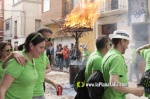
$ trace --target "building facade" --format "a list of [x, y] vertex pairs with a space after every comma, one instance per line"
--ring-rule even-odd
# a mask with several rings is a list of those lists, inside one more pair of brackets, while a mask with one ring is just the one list
[[0, 41], [4, 40], [3, 39], [3, 30], [4, 22], [3, 24], [4, 18], [4, 0], [0, 0]]
[[75, 39], [70, 36], [71, 35], [64, 36], [64, 34], [60, 33], [59, 30], [61, 27], [62, 23], [64, 20], [67, 14], [71, 11], [73, 7], [73, 3], [72, 0], [58, 0], [60, 1], [54, 0], [42, 0], [42, 9], [41, 22], [42, 26], [45, 26], [50, 28], [53, 32], [55, 36], [54, 47], [55, 49], [56, 47], [56, 45], [61, 44], [64, 46], [64, 45], [68, 45], [69, 49], [70, 48], [70, 44], [73, 43], [75, 43]]
[[[111, 0], [111, 3], [110, 0], [105, 0], [104, 4], [103, 5], [100, 10], [101, 15], [97, 21], [96, 22], [95, 28], [96, 38], [100, 35], [105, 34], [103, 35], [108, 35], [112, 33], [113, 33], [113, 31], [118, 29], [122, 30], [126, 30], [129, 34], [131, 38], [131, 41], [125, 54], [124, 55], [124, 56], [126, 60], [130, 60], [131, 58], [131, 50], [130, 45], [131, 43], [135, 43], [135, 48], [137, 48], [141, 46], [150, 42], [150, 19], [148, 11], [149, 8], [150, 10], [150, 6], [149, 4], [150, 0]], [[138, 58], [141, 60], [142, 60], [139, 67], [142, 73], [144, 71], [145, 61], [140, 57]], [[129, 63], [130, 63], [130, 61], [126, 62]], [[128, 65], [129, 67], [129, 64]]]
[[[6, 40], [10, 41], [13, 47], [18, 46], [23, 43], [24, 43], [26, 37], [29, 33], [37, 31], [37, 29], [41, 27], [41, 19], [40, 21], [41, 15], [41, 0], [11, 0], [6, 0], [6, 4], [5, 4], [7, 9], [5, 9], [5, 27], [4, 25], [5, 31], [5, 40]], [[10, 3], [11, 7], [8, 7]], [[9, 25], [9, 29], [8, 27]]]
[[12, 36], [12, 15], [13, 11], [12, 10], [13, 0], [5, 0], [4, 3], [4, 35], [3, 40], [6, 41], [4, 40], [11, 42]]

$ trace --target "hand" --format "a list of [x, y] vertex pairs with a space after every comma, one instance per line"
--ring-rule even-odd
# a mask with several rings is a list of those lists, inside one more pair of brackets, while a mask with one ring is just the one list
[[15, 59], [19, 64], [24, 66], [28, 60], [20, 53], [20, 52], [17, 51], [13, 52], [13, 58], [15, 58]]
[[56, 89], [57, 91], [58, 89], [58, 87], [62, 85], [58, 84], [55, 83], [54, 86]]
[[132, 95], [133, 94], [140, 97], [143, 96], [144, 92], [144, 88], [134, 88], [133, 91]]

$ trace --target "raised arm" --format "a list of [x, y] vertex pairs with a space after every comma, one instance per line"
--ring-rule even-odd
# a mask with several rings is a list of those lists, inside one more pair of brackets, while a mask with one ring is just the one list
[[139, 54], [141, 53], [139, 52], [143, 49], [149, 49], [150, 48], [150, 44], [146, 44], [146, 45], [140, 47], [135, 51]]

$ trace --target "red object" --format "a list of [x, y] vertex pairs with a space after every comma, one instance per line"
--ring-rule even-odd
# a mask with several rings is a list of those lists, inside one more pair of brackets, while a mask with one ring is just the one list
[[58, 86], [57, 95], [62, 95], [62, 87], [60, 86]]

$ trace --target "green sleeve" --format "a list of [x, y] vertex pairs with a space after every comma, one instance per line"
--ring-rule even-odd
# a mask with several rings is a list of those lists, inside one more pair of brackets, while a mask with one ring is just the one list
[[46, 63], [49, 64], [50, 62], [47, 56], [46, 58]]
[[85, 56], [90, 56], [88, 55], [90, 54], [88, 50], [85, 54]]
[[140, 55], [145, 59], [146, 59], [147, 53], [150, 52], [150, 50], [148, 49], [144, 49], [140, 51]]
[[115, 57], [111, 59], [114, 59], [109, 61], [111, 61], [110, 65], [110, 69], [109, 74], [112, 75], [119, 75], [121, 78], [123, 76], [125, 71], [124, 68], [125, 62], [123, 60], [122, 56], [115, 56]]
[[96, 59], [93, 59], [92, 64], [93, 68], [92, 66], [92, 70], [101, 70], [101, 66], [102, 58], [95, 58]]
[[24, 69], [24, 67], [17, 63], [15, 59], [11, 59], [7, 64], [5, 73], [15, 78], [18, 78], [21, 74]]

